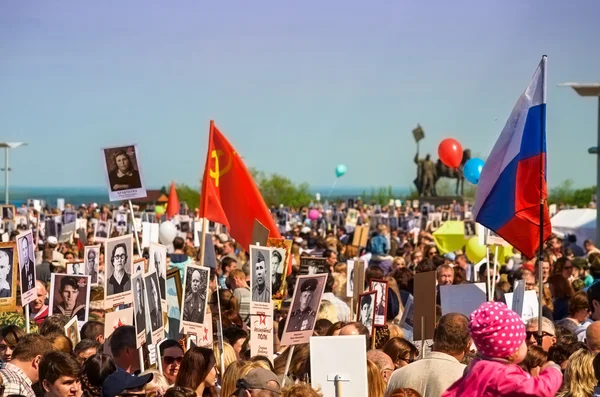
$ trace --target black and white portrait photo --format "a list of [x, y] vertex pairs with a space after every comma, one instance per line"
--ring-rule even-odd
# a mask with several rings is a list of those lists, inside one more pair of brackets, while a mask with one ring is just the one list
[[270, 268], [272, 292], [275, 293], [280, 289], [285, 268], [286, 249], [282, 248], [273, 248], [271, 254], [271, 264]]
[[203, 324], [207, 301], [208, 292], [209, 270], [208, 268], [192, 265], [188, 265], [186, 269], [185, 275], [183, 297], [183, 302], [182, 321]]
[[294, 338], [294, 343], [308, 343], [316, 322], [318, 311], [327, 277], [326, 273], [312, 276], [299, 276], [296, 285], [286, 327], [284, 337], [281, 343], [286, 343], [287, 338], [285, 334], [290, 333], [309, 331], [299, 339]]
[[134, 300], [133, 303], [134, 312], [134, 316], [136, 331], [136, 335], [142, 334], [145, 335], [146, 325], [145, 317], [146, 309], [145, 300], [144, 281], [141, 272], [132, 278]]
[[69, 224], [76, 223], [77, 218], [77, 214], [75, 211], [71, 210], [65, 210], [63, 214], [63, 216], [62, 223], [65, 225]]
[[3, 205], [2, 208], [2, 219], [5, 220], [14, 220], [15, 214], [15, 210], [14, 206], [10, 205]]
[[96, 246], [86, 246], [84, 250], [84, 274], [89, 275], [92, 285], [98, 285], [98, 279], [100, 247], [99, 245]]
[[118, 201], [126, 199], [142, 198], [146, 197], [146, 191], [143, 184], [139, 162], [139, 156], [136, 144], [126, 146], [111, 148], [106, 148], [102, 150], [104, 155], [106, 175], [108, 184], [109, 198], [112, 201]]
[[369, 331], [371, 336], [373, 335], [375, 316], [374, 306], [377, 298], [376, 299], [377, 291], [370, 291], [360, 295], [359, 304], [358, 322], [362, 323]]
[[252, 302], [258, 302], [267, 303], [271, 302], [272, 297], [271, 292], [272, 285], [271, 284], [271, 249], [269, 248], [253, 246], [250, 246], [251, 270], [251, 283]]
[[110, 235], [110, 222], [108, 221], [99, 221], [96, 223], [95, 234], [95, 241], [103, 241], [109, 237]]
[[477, 231], [475, 222], [471, 220], [466, 220], [462, 223], [464, 223], [464, 236], [466, 237], [470, 237], [475, 236]]
[[346, 292], [346, 296], [351, 298], [354, 297], [354, 264], [355, 264], [353, 260], [348, 260], [347, 263], [347, 273]]
[[150, 322], [152, 333], [163, 327], [163, 318], [159, 287], [158, 286], [158, 278], [156, 272], [152, 272], [144, 277], [145, 282], [145, 286], [147, 297], [147, 307], [149, 312], [150, 318], [151, 324]]
[[326, 258], [305, 257], [301, 257], [300, 270], [299, 275], [312, 275], [316, 274], [325, 273], [327, 268], [326, 265]]
[[151, 244], [149, 251], [149, 267], [148, 265], [149, 272], [156, 271], [158, 275], [158, 279], [161, 299], [162, 300], [166, 301], [166, 283], [167, 261], [167, 247], [160, 244]]
[[35, 257], [33, 240], [33, 236], [31, 230], [20, 234], [17, 238], [17, 247], [19, 251], [18, 259], [19, 263], [21, 288], [22, 304], [25, 305], [34, 300], [36, 295], [35, 288], [35, 282], [36, 278], [35, 273]]
[[88, 311], [90, 295], [90, 289], [89, 276], [81, 276], [58, 274], [53, 273], [51, 276], [51, 290], [49, 309], [50, 307], [49, 315], [57, 314], [61, 314], [70, 318], [77, 317], [78, 322], [85, 322], [88, 318]]
[[45, 237], [46, 239], [51, 236], [57, 237], [58, 238], [59, 237], [57, 227], [56, 221], [52, 218], [47, 218], [45, 221]]
[[123, 228], [127, 226], [127, 214], [124, 212], [118, 212], [115, 217], [116, 226], [119, 227], [123, 227]]
[[13, 268], [14, 246], [9, 247], [3, 246], [5, 247], [0, 248], [0, 298], [7, 298], [11, 297], [14, 290], [13, 279]]
[[[105, 245], [105, 306], [111, 307], [115, 303], [125, 304], [132, 302], [131, 291], [132, 291], [131, 278], [133, 262], [133, 235], [126, 235], [106, 240]], [[114, 294], [119, 296], [110, 299]]]
[[83, 262], [71, 262], [67, 263], [67, 274], [72, 275], [85, 275], [85, 271], [84, 264]]
[[10, 312], [14, 311], [16, 307], [17, 289], [17, 278], [18, 268], [16, 252], [15, 251], [16, 247], [15, 242], [7, 242], [5, 243], [0, 243], [0, 312]]
[[386, 326], [387, 308], [387, 291], [388, 289], [387, 282], [383, 280], [370, 280], [370, 291], [377, 291], [375, 306], [375, 317], [374, 326]]

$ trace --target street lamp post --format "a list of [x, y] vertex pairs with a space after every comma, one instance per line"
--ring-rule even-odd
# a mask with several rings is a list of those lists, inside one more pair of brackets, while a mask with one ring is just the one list
[[9, 170], [10, 172], [9, 163], [9, 149], [13, 149], [22, 146], [26, 146], [28, 143], [20, 142], [0, 142], [0, 148], [4, 148], [5, 154], [5, 164], [4, 168], [5, 174], [5, 204], [9, 204]]
[[596, 97], [598, 100], [598, 117], [597, 146], [588, 149], [588, 153], [597, 155], [597, 170], [596, 209], [596, 244], [600, 244], [600, 190], [600, 157], [599, 153], [600, 147], [600, 83], [583, 84], [575, 83], [565, 83], [560, 86], [567, 86], [573, 88], [580, 96], [587, 97]]

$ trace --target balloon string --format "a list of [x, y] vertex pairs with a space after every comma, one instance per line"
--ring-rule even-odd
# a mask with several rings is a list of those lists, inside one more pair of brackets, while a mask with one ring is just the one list
[[327, 197], [327, 200], [329, 200], [334, 189], [336, 185], [339, 178], [336, 178], [333, 184]]

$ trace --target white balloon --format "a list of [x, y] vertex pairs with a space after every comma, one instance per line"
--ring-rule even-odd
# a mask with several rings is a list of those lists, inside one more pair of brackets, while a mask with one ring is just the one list
[[177, 235], [177, 230], [174, 224], [169, 221], [161, 223], [159, 230], [159, 239], [162, 245], [167, 245], [171, 244]]

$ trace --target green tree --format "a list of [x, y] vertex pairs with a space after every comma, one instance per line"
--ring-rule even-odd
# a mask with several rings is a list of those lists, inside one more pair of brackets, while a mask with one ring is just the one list
[[262, 195], [267, 205], [272, 206], [282, 204], [286, 206], [297, 207], [308, 205], [313, 198], [310, 191], [310, 187], [307, 183], [295, 184], [289, 179], [279, 174], [273, 174], [269, 175], [255, 169], [251, 169], [250, 172]]
[[377, 198], [377, 203], [382, 206], [388, 203], [386, 201], [387, 195], [387, 189], [384, 187], [382, 187], [378, 189]]
[[576, 189], [573, 188], [574, 183], [571, 179], [567, 179], [557, 186], [549, 190], [548, 203], [571, 205], [582, 207], [589, 205], [592, 200], [593, 196], [596, 192], [596, 186], [584, 188]]

